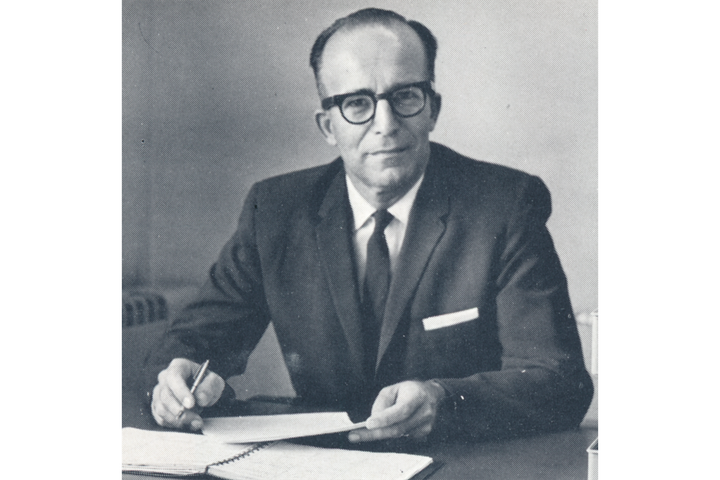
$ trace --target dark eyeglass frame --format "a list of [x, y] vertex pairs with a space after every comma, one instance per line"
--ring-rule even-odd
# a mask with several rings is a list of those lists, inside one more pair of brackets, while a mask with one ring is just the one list
[[[420, 114], [424, 109], [427, 103], [428, 97], [432, 100], [435, 95], [431, 80], [400, 85], [384, 93], [378, 94], [368, 89], [364, 89], [349, 93], [336, 95], [322, 99], [321, 106], [324, 110], [330, 110], [334, 105], [338, 107], [343, 118], [349, 123], [356, 125], [364, 124], [372, 120], [375, 116], [378, 100], [387, 99], [394, 114], [402, 118], [409, 118]], [[404, 115], [397, 111], [391, 99], [392, 95], [398, 91], [412, 87], [417, 87], [421, 89], [423, 93], [423, 105], [417, 112], [410, 115]], [[342, 108], [342, 104], [346, 98], [358, 95], [366, 95], [373, 99], [373, 108], [372, 115], [367, 119], [361, 122], [352, 121], [347, 118]]]

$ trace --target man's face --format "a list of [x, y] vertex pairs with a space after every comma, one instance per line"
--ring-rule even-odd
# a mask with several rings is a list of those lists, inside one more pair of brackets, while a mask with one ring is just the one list
[[[439, 107], [434, 109], [429, 98], [420, 114], [407, 118], [396, 116], [387, 100], [378, 101], [374, 118], [364, 124], [354, 125], [345, 120], [337, 106], [316, 113], [316, 120], [328, 143], [338, 147], [347, 172], [356, 187], [363, 194], [372, 192], [395, 201], [420, 178], [428, 162], [430, 149], [429, 134], [434, 128]], [[349, 31], [341, 31], [332, 36], [325, 47], [319, 72], [321, 88], [325, 97], [371, 89], [377, 96], [402, 85], [429, 80], [423, 46], [417, 34], [407, 26], [399, 25], [391, 28], [382, 26], [368, 25]]]

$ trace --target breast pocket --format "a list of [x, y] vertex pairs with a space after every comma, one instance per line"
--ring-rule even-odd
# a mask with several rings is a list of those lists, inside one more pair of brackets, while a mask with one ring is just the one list
[[461, 377], [477, 372], [481, 367], [481, 359], [485, 334], [483, 326], [484, 320], [479, 317], [478, 308], [469, 309], [426, 318], [422, 320], [422, 362], [433, 377]]
[[438, 330], [436, 329], [446, 328], [478, 319], [479, 315], [479, 311], [477, 307], [469, 309], [440, 315], [426, 318], [422, 320], [425, 331]]

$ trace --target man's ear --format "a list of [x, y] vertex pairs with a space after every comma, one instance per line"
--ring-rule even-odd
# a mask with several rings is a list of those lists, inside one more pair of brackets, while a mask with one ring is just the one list
[[431, 101], [431, 117], [435, 123], [437, 120], [440, 112], [441, 106], [441, 95], [436, 93], [433, 97]]
[[331, 119], [328, 110], [317, 110], [315, 113], [315, 120], [318, 127], [325, 139], [328, 144], [332, 146], [336, 146], [337, 142], [334, 135]]

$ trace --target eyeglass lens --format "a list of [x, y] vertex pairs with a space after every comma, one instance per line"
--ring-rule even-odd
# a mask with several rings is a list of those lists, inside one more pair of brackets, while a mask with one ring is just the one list
[[[420, 87], [412, 86], [393, 91], [387, 98], [394, 112], [401, 117], [409, 117], [417, 114], [424, 108], [425, 102], [425, 93]], [[340, 106], [342, 115], [350, 122], [355, 123], [363, 123], [373, 117], [375, 113], [376, 104], [376, 100], [373, 96], [366, 94], [358, 94], [349, 96], [343, 100]]]

